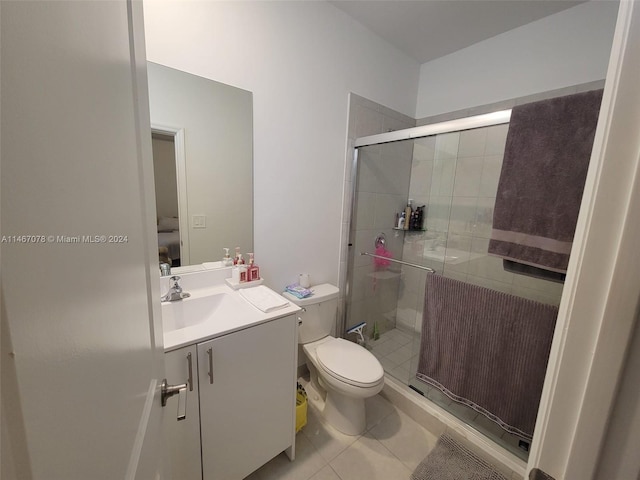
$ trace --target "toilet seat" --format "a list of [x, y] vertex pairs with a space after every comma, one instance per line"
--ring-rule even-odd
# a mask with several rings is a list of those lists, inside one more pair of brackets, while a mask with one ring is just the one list
[[370, 352], [364, 348], [352, 342], [342, 339], [333, 339], [318, 346], [316, 350], [316, 357], [319, 365], [325, 373], [342, 382], [355, 386], [365, 388], [374, 387], [380, 384], [384, 376], [384, 371], [378, 359]]

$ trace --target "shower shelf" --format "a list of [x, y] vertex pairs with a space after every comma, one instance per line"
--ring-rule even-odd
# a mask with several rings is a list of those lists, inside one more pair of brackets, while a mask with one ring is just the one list
[[406, 229], [395, 227], [391, 228], [396, 231], [413, 232], [424, 232], [428, 230], [424, 229]]

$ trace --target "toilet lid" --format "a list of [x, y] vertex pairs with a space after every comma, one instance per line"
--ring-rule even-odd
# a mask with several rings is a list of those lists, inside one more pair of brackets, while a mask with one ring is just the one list
[[330, 374], [349, 384], [361, 386], [368, 386], [379, 383], [384, 374], [384, 370], [376, 357], [366, 349], [352, 342], [342, 339], [337, 339], [323, 343], [316, 348], [317, 360], [326, 371]]

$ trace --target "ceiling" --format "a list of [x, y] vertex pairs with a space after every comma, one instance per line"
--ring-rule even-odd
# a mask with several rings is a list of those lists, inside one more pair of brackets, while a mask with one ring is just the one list
[[421, 64], [456, 51], [478, 42], [574, 6], [584, 2], [565, 0], [329, 0], [332, 4], [377, 34]]

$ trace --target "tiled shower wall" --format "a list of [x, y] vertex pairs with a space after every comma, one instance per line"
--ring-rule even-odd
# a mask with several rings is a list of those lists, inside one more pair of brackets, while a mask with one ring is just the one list
[[[404, 234], [403, 260], [428, 266], [445, 275], [459, 280], [550, 304], [558, 304], [562, 293], [562, 284], [505, 272], [502, 267], [502, 260], [487, 254], [498, 182], [500, 175], [508, 125], [504, 124], [420, 139], [415, 141], [409, 196], [417, 200], [417, 205], [427, 205], [426, 232], [409, 232]], [[397, 326], [419, 332], [421, 324], [426, 275], [415, 268], [403, 266], [397, 315]]]
[[[353, 144], [356, 138], [414, 127], [416, 120], [351, 93], [350, 98], [350, 111], [343, 206], [342, 247], [340, 262], [340, 290], [344, 295], [349, 261], [354, 272], [351, 284], [352, 302], [348, 307], [355, 309], [350, 316], [352, 320], [344, 329], [364, 320], [373, 325], [368, 312], [383, 312], [395, 315], [399, 277], [399, 269], [394, 278], [379, 278], [369, 275], [373, 273], [371, 258], [359, 256], [360, 251], [374, 252], [374, 238], [383, 231], [389, 241], [387, 248], [393, 251], [394, 257], [399, 258], [402, 251], [402, 243], [394, 240], [391, 234], [396, 212], [405, 207], [411, 171], [412, 148], [401, 147], [397, 152], [391, 149], [391, 145], [376, 146], [365, 152], [360, 151], [362, 169], [356, 211], [359, 218], [358, 231], [354, 233], [356, 240], [352, 248], [348, 248], [352, 205], [353, 184], [352, 180]], [[378, 295], [372, 300], [375, 288]], [[385, 276], [394, 277], [391, 273]], [[349, 252], [353, 253], [351, 260]]]
[[351, 319], [367, 319], [370, 332], [375, 323], [381, 332], [394, 328], [401, 272], [396, 263], [380, 268], [377, 260], [364, 256], [360, 256], [360, 252], [376, 253], [375, 238], [383, 234], [386, 241], [386, 248], [395, 259], [402, 258], [403, 238], [393, 230], [396, 213], [404, 209], [407, 202], [407, 193], [409, 188], [413, 150], [411, 141], [372, 146], [359, 149], [359, 180], [357, 186], [354, 231], [351, 295], [348, 299]]

